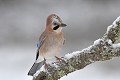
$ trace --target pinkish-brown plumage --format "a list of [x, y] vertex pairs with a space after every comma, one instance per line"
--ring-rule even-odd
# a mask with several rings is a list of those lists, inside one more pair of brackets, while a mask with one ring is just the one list
[[41, 35], [39, 39], [38, 46], [37, 44], [38, 48], [37, 53], [36, 60], [29, 72], [28, 75], [32, 75], [36, 73], [36, 71], [40, 69], [44, 63], [45, 62], [44, 60], [45, 58], [47, 62], [48, 62], [52, 60], [54, 60], [55, 56], [60, 57], [60, 51], [63, 45], [64, 41], [64, 35], [62, 31], [62, 27], [64, 27], [67, 25], [63, 23], [62, 22], [62, 21], [59, 16], [56, 15], [56, 14], [52, 14], [48, 16], [47, 19], [46, 24], [46, 28], [45, 30]]

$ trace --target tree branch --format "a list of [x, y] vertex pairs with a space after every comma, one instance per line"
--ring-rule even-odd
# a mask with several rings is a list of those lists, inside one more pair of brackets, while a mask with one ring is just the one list
[[74, 71], [79, 70], [83, 68], [88, 65], [97, 61], [104, 61], [112, 59], [114, 57], [119, 57], [120, 55], [120, 43], [118, 43], [120, 39], [119, 40], [120, 32], [120, 17], [118, 17], [113, 23], [112, 25], [108, 26], [106, 33], [103, 36], [103, 37], [95, 41], [94, 41], [93, 45], [89, 46], [89, 47], [82, 50], [83, 51], [78, 51], [71, 53], [66, 54], [64, 58], [62, 59], [64, 60], [54, 62], [48, 65], [48, 68], [45, 70], [41, 68], [33, 77], [33, 80], [57, 80], [64, 76], [65, 75]]

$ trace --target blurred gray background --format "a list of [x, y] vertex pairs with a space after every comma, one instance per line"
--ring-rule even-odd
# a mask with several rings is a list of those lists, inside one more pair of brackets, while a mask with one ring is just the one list
[[[111, 25], [114, 20], [119, 16], [120, 16], [120, 0], [0, 0], [0, 80], [30, 80], [33, 78], [26, 75], [32, 65], [35, 59], [36, 51], [37, 47], [36, 46], [38, 39], [39, 35], [44, 31], [46, 22], [46, 17], [51, 14], [54, 13], [58, 15], [62, 18], [63, 22], [67, 24], [68, 26], [63, 30], [65, 34], [66, 40], [65, 46], [63, 48], [62, 52], [63, 56], [66, 53], [70, 53], [77, 50], [81, 50], [93, 44], [94, 40], [95, 40], [102, 37], [102, 36], [105, 32], [107, 28], [107, 26]], [[114, 58], [113, 60], [104, 62], [99, 62], [92, 64], [81, 70], [68, 75], [68, 76], [61, 78], [61, 80], [72, 80], [76, 78], [76, 80], [120, 80], [120, 58]]]

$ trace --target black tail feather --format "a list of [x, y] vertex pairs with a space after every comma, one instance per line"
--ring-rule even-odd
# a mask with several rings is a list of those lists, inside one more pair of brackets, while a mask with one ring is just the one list
[[29, 69], [28, 75], [33, 76], [36, 72], [38, 70], [44, 65], [45, 61], [44, 60], [38, 63], [34, 63], [30, 70]]

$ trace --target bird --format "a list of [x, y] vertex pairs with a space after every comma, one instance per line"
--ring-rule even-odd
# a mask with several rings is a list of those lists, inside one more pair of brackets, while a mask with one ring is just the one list
[[57, 15], [56, 14], [52, 14], [48, 16], [46, 22], [46, 27], [43, 33], [40, 35], [39, 40], [37, 46], [36, 59], [33, 65], [29, 71], [28, 74], [29, 76], [33, 76], [46, 62], [53, 59], [53, 61], [56, 56], [56, 58], [59, 57], [57, 58], [61, 57], [60, 51], [62, 47], [63, 46], [65, 41], [64, 34], [62, 31], [62, 28], [67, 26], [66, 24], [62, 22], [61, 18]]

